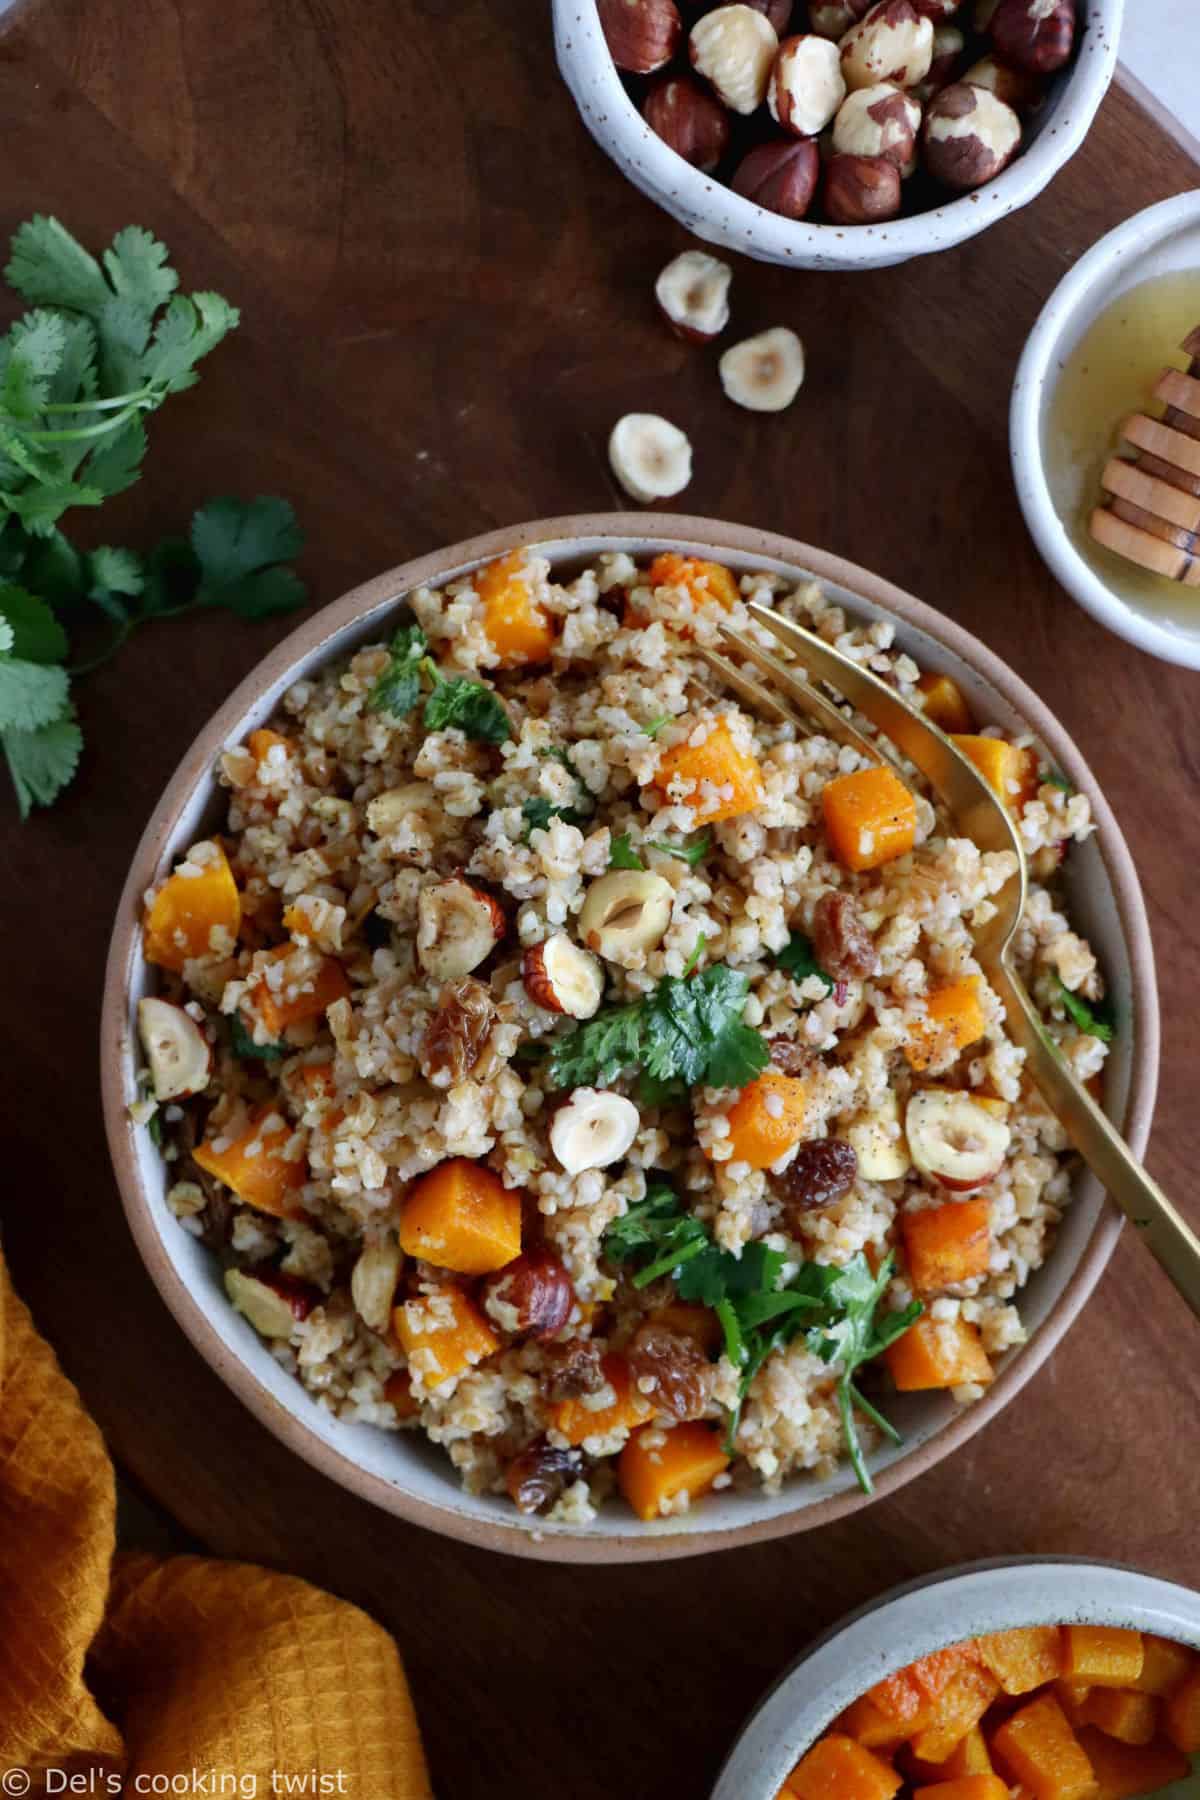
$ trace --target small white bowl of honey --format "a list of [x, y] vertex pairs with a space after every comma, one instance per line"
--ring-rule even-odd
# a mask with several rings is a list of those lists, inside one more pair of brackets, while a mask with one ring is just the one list
[[1013, 472], [1025, 520], [1042, 556], [1068, 593], [1110, 629], [1155, 656], [1200, 669], [1200, 189], [1148, 208], [1099, 241], [1070, 271], [1048, 301], [1028, 341], [1014, 383], [1009, 424]]

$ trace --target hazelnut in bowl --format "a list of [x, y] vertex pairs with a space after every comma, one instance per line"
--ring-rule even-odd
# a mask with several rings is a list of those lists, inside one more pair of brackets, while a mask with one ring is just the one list
[[734, 4], [689, 0], [552, 0], [558, 63], [588, 129], [631, 181], [701, 239], [764, 261], [804, 268], [882, 268], [961, 243], [1034, 198], [1082, 144], [1114, 73], [1124, 0], [738, 0]]
[[321, 1471], [401, 1518], [511, 1554], [584, 1561], [655, 1559], [733, 1547], [845, 1517], [951, 1453], [1019, 1393], [1082, 1307], [1115, 1244], [1120, 1222], [1030, 1087], [973, 950], [971, 919], [1015, 874], [1016, 856], [982, 852], [922, 787], [829, 737], [765, 715], [714, 689], [705, 653], [726, 622], [769, 639], [754, 602], [849, 646], [942, 724], [1019, 809], [1032, 880], [1024, 974], [1050, 1033], [1143, 1152], [1157, 1078], [1158, 1026], [1151, 948], [1137, 879], [1119, 829], [1081, 756], [1047, 707], [966, 632], [867, 571], [785, 538], [686, 516], [621, 514], [546, 520], [452, 546], [356, 588], [281, 643], [197, 736], [135, 852], [105, 977], [102, 1072], [107, 1129], [130, 1226], [160, 1293], [193, 1343], [260, 1421]]

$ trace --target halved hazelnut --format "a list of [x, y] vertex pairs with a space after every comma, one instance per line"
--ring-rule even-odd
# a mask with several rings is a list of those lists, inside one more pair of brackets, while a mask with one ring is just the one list
[[680, 493], [690, 483], [692, 472], [692, 455], [690, 440], [676, 425], [658, 415], [632, 412], [622, 417], [613, 428], [608, 447], [610, 466], [619, 484], [633, 499], [646, 503]]
[[890, 82], [902, 87], [913, 87], [925, 79], [931, 65], [933, 49], [933, 25], [930, 19], [921, 15], [911, 0], [879, 0], [861, 20], [847, 32], [840, 44], [842, 71], [848, 87], [852, 89]]
[[798, 137], [813, 137], [820, 133], [834, 116], [846, 95], [837, 46], [821, 35], [809, 33], [789, 37], [780, 46], [772, 71], [768, 91], [768, 104], [772, 117], [787, 130]]
[[181, 1006], [152, 996], [138, 1002], [138, 1028], [152, 1080], [154, 1097], [162, 1103], [201, 1092], [207, 1084], [212, 1058], [211, 1047], [202, 1030]]
[[816, 188], [820, 163], [819, 151], [814, 140], [789, 138], [762, 144], [748, 152], [733, 175], [731, 185], [736, 192], [756, 204], [783, 217], [796, 220], [803, 218], [808, 210]]
[[555, 1114], [549, 1133], [551, 1149], [565, 1171], [572, 1175], [591, 1169], [607, 1167], [625, 1156], [635, 1140], [640, 1122], [637, 1108], [629, 1099], [612, 1092], [579, 1087]]
[[980, 186], [998, 176], [1014, 156], [1021, 140], [1021, 124], [1014, 110], [990, 91], [961, 82], [952, 84], [935, 97], [926, 116], [923, 137], [926, 164], [933, 179], [963, 192]]
[[908, 1101], [904, 1129], [915, 1166], [953, 1191], [970, 1191], [992, 1181], [1003, 1167], [1012, 1137], [1008, 1123], [966, 1092], [929, 1089], [916, 1092]]
[[766, 15], [748, 4], [732, 4], [718, 7], [695, 22], [689, 36], [689, 54], [694, 69], [710, 82], [717, 95], [731, 111], [744, 115], [752, 114], [764, 100], [778, 44], [777, 34]]
[[720, 359], [719, 374], [726, 397], [746, 409], [762, 412], [780, 412], [793, 402], [803, 382], [805, 367], [803, 344], [797, 335], [788, 328], [774, 328], [731, 347]]
[[688, 76], [671, 75], [664, 77], [650, 88], [643, 103], [643, 115], [648, 125], [666, 144], [691, 165], [706, 173], [714, 172], [728, 148], [731, 134], [729, 112], [710, 91]]
[[230, 1302], [251, 1324], [262, 1337], [273, 1339], [289, 1339], [296, 1323], [304, 1320], [320, 1298], [319, 1291], [305, 1282], [275, 1270], [248, 1271], [230, 1267], [225, 1273], [224, 1284]]
[[916, 146], [922, 115], [921, 107], [912, 96], [891, 82], [856, 89], [845, 98], [834, 121], [832, 143], [834, 155], [862, 158], [885, 157], [895, 164], [902, 177], [907, 177], [916, 168]]
[[898, 1098], [890, 1091], [878, 1106], [858, 1115], [843, 1134], [857, 1155], [859, 1176], [870, 1181], [882, 1182], [904, 1178], [913, 1165], [901, 1123]]
[[594, 956], [574, 943], [565, 933], [559, 933], [525, 950], [521, 967], [522, 979], [530, 999], [538, 1006], [582, 1020], [592, 1017], [599, 1008], [603, 992], [604, 977], [601, 965]]
[[1002, 61], [1033, 74], [1046, 75], [1057, 71], [1069, 60], [1074, 42], [1076, 23], [1075, 0], [1001, 0], [991, 19], [990, 32], [997, 55]]
[[869, 10], [872, 0], [812, 0], [809, 10], [810, 29], [824, 37], [837, 41]]
[[1026, 111], [1036, 105], [1043, 92], [1042, 85], [1036, 76], [1001, 62], [993, 54], [982, 58], [966, 70], [961, 79], [971, 85], [987, 89], [1018, 112]]
[[670, 923], [675, 890], [665, 878], [647, 871], [622, 870], [609, 872], [590, 885], [579, 916], [579, 929], [586, 945], [606, 959], [618, 962], [658, 947]]
[[707, 342], [719, 335], [729, 321], [729, 291], [733, 271], [728, 264], [704, 252], [688, 251], [676, 257], [663, 268], [655, 284], [655, 297], [661, 312], [677, 335], [694, 342]]
[[596, 0], [601, 27], [614, 62], [619, 69], [631, 74], [649, 74], [665, 66], [672, 58], [682, 35], [682, 22], [674, 0]]
[[422, 889], [418, 897], [417, 958], [425, 972], [439, 981], [456, 981], [479, 966], [503, 937], [506, 929], [503, 911], [495, 898], [458, 876]]
[[383, 792], [368, 802], [366, 812], [368, 828], [382, 839], [390, 836], [406, 821], [414, 817], [426, 829], [432, 828], [439, 820], [445, 817], [444, 809], [432, 784], [428, 782], [416, 781]]
[[388, 1237], [365, 1246], [356, 1261], [350, 1277], [351, 1298], [358, 1314], [371, 1329], [381, 1333], [388, 1328], [404, 1257], [395, 1238]]
[[823, 189], [824, 210], [829, 220], [836, 224], [853, 226], [887, 221], [898, 216], [902, 205], [901, 175], [894, 162], [885, 157], [835, 155], [826, 167]]

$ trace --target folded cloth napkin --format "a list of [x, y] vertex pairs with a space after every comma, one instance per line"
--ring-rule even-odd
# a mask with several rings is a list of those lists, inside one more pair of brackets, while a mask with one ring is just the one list
[[294, 1795], [345, 1794], [360, 1800], [429, 1800], [430, 1787], [410, 1696], [395, 1644], [365, 1613], [296, 1579], [255, 1567], [194, 1558], [115, 1554], [115, 1476], [100, 1434], [13, 1290], [0, 1257], [0, 1796], [29, 1793]]

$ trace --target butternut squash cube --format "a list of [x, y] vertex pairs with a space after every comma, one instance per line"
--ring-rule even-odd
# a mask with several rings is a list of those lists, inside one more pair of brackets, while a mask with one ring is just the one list
[[1062, 1671], [1063, 1661], [1062, 1633], [1058, 1625], [1007, 1630], [982, 1636], [976, 1640], [982, 1659], [995, 1675], [1006, 1695], [1019, 1695], [1058, 1679]]
[[293, 1133], [293, 1126], [269, 1103], [252, 1114], [246, 1129], [232, 1140], [220, 1135], [197, 1146], [192, 1156], [200, 1167], [227, 1185], [244, 1204], [279, 1217], [304, 1216], [296, 1201], [295, 1190], [307, 1180], [308, 1166], [305, 1157], [288, 1159], [283, 1152]]
[[500, 1349], [500, 1341], [484, 1316], [461, 1289], [449, 1285], [432, 1294], [419, 1296], [393, 1308], [393, 1331], [406, 1356], [411, 1375], [417, 1376], [425, 1388], [434, 1388], [475, 1366]]
[[461, 1274], [478, 1275], [503, 1267], [519, 1255], [521, 1247], [521, 1197], [519, 1191], [508, 1189], [489, 1167], [466, 1158], [451, 1158], [415, 1181], [402, 1204], [399, 1237], [404, 1253]]
[[1159, 1789], [1184, 1778], [1190, 1771], [1190, 1758], [1161, 1739], [1147, 1746], [1131, 1746], [1106, 1735], [1093, 1727], [1086, 1727], [1079, 1733], [1080, 1743], [1092, 1768], [1097, 1784], [1095, 1800], [1130, 1800], [1155, 1793]]
[[965, 1775], [942, 1782], [916, 1788], [915, 1792], [928, 1800], [1009, 1800], [1008, 1786], [995, 1774], [986, 1772]]
[[913, 1753], [920, 1760], [936, 1763], [949, 1756], [970, 1730], [977, 1726], [1000, 1690], [996, 1677], [979, 1663], [959, 1670], [937, 1701], [932, 1720], [911, 1740]]
[[1190, 1757], [1200, 1751], [1200, 1668], [1196, 1668], [1167, 1698], [1164, 1708], [1164, 1726], [1167, 1737], [1176, 1748]]
[[1141, 1634], [1137, 1631], [1119, 1628], [1069, 1624], [1063, 1631], [1064, 1653], [1063, 1674], [1066, 1679], [1098, 1686], [1122, 1688], [1132, 1686], [1141, 1675], [1144, 1657]]
[[919, 1785], [944, 1783], [968, 1775], [995, 1773], [982, 1728], [978, 1723], [960, 1739], [946, 1758], [939, 1762], [930, 1762], [913, 1757], [911, 1763], [914, 1782]]
[[[271, 1036], [278, 1039], [289, 1026], [314, 1018], [322, 1017], [332, 1002], [350, 995], [350, 984], [342, 964], [334, 956], [326, 956], [314, 965], [309, 953], [301, 953], [301, 958], [290, 971], [285, 969], [281, 986], [272, 987], [265, 972], [252, 988], [252, 1001]], [[286, 943], [268, 952], [269, 962], [280, 963], [297, 954], [296, 946]]]
[[762, 772], [756, 757], [736, 742], [725, 720], [718, 720], [709, 730], [703, 742], [695, 746], [686, 740], [665, 751], [652, 781], [670, 802], [691, 807], [697, 826], [732, 819], [754, 810], [764, 799]]
[[1010, 810], [1018, 812], [1025, 803], [1036, 796], [1038, 785], [1038, 759], [1032, 750], [1018, 748], [999, 738], [951, 733], [952, 742], [974, 764]]
[[985, 1200], [953, 1201], [938, 1207], [902, 1215], [901, 1227], [912, 1283], [919, 1294], [932, 1295], [987, 1272], [991, 1253], [990, 1204]]
[[1195, 1653], [1173, 1640], [1147, 1633], [1143, 1635], [1144, 1660], [1141, 1675], [1132, 1685], [1139, 1691], [1164, 1696], [1181, 1684], [1187, 1675], [1200, 1664]]
[[484, 629], [499, 657], [501, 669], [547, 662], [551, 658], [555, 640], [554, 627], [549, 617], [533, 598], [530, 580], [525, 572], [526, 557], [523, 551], [514, 551], [488, 565], [474, 576], [473, 584], [483, 606]]
[[1142, 1746], [1150, 1743], [1157, 1734], [1158, 1720], [1158, 1704], [1155, 1696], [1105, 1687], [1093, 1687], [1081, 1704], [1075, 1724], [1095, 1726], [1106, 1734], [1128, 1744]]
[[912, 793], [889, 767], [879, 765], [840, 776], [826, 784], [821, 795], [826, 834], [834, 855], [843, 866], [853, 871], [873, 870], [909, 852], [915, 843], [916, 807]]
[[977, 1327], [960, 1318], [943, 1321], [934, 1320], [926, 1313], [884, 1352], [884, 1360], [899, 1393], [950, 1389], [967, 1383], [986, 1385], [994, 1379], [994, 1371], [982, 1345]]
[[905, 1740], [905, 1727], [882, 1711], [869, 1693], [861, 1697], [842, 1713], [837, 1722], [837, 1730], [861, 1743], [865, 1748], [891, 1751], [899, 1747]]
[[578, 1446], [591, 1436], [608, 1436], [619, 1429], [631, 1430], [648, 1419], [653, 1409], [650, 1403], [634, 1384], [628, 1364], [624, 1357], [614, 1353], [603, 1358], [602, 1370], [612, 1397], [607, 1399], [602, 1393], [594, 1397], [601, 1405], [587, 1405], [587, 1399], [592, 1397], [565, 1399], [551, 1409], [550, 1426], [573, 1446]]
[[891, 1800], [901, 1786], [901, 1777], [892, 1767], [853, 1739], [839, 1734], [829, 1734], [814, 1745], [793, 1770], [786, 1785], [799, 1800]]
[[144, 952], [148, 962], [180, 972], [187, 960], [210, 954], [229, 954], [235, 945], [241, 922], [241, 898], [222, 845], [214, 840], [196, 844], [158, 891], [148, 906], [144, 929]]
[[722, 1449], [720, 1431], [702, 1422], [686, 1422], [665, 1431], [648, 1424], [634, 1431], [619, 1455], [617, 1473], [620, 1490], [637, 1516], [645, 1522], [662, 1516], [665, 1504], [685, 1492], [692, 1501], [709, 1490], [718, 1476], [729, 1466], [730, 1458]]
[[949, 674], [927, 671], [918, 678], [917, 687], [923, 698], [923, 710], [927, 719], [948, 734], [962, 734], [971, 732], [974, 722], [970, 709], [959, 685]]
[[729, 1127], [728, 1141], [732, 1146], [731, 1161], [747, 1163], [753, 1170], [768, 1168], [774, 1164], [804, 1136], [810, 1088], [803, 1078], [789, 1076], [777, 1070], [768, 1069], [742, 1089], [726, 1116]]
[[980, 977], [971, 975], [961, 980], [935, 990], [926, 997], [926, 1016], [913, 1022], [906, 1047], [906, 1055], [911, 1067], [919, 1073], [935, 1062], [947, 1061], [983, 1037], [988, 1026], [980, 995]]
[[1038, 1800], [1092, 1800], [1098, 1786], [1090, 1763], [1057, 1699], [1050, 1693], [1042, 1693], [1004, 1721], [992, 1737], [992, 1753], [1010, 1775], [1030, 1788]]

